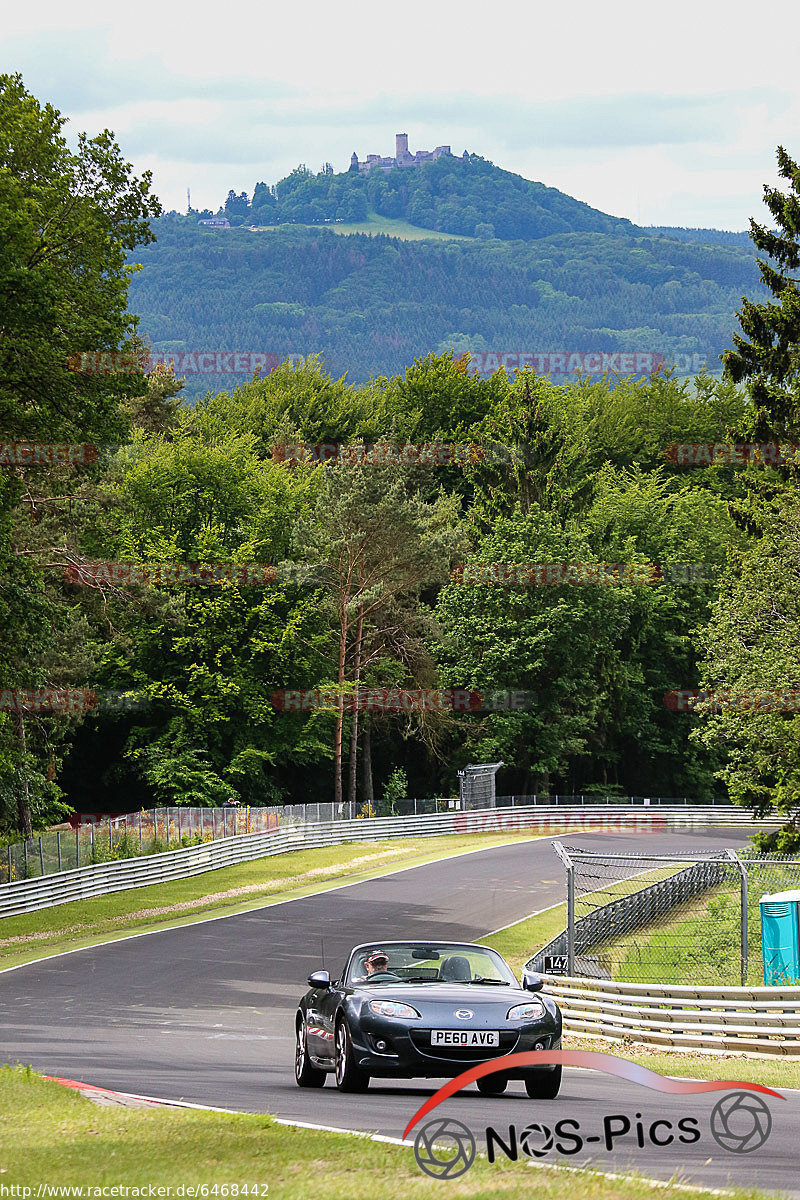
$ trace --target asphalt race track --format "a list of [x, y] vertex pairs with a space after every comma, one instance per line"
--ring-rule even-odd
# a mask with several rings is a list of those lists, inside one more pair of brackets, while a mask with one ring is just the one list
[[[297, 1089], [293, 1076], [293, 1015], [310, 970], [326, 965], [336, 977], [352, 944], [373, 939], [444, 937], [470, 941], [564, 899], [563, 871], [547, 839], [488, 849], [246, 913], [85, 949], [0, 974], [0, 1061], [30, 1063], [36, 1070], [127, 1092], [248, 1111], [268, 1111], [280, 1117], [399, 1136], [415, 1111], [439, 1084], [374, 1082], [365, 1096], [340, 1096], [330, 1080], [322, 1091]], [[756, 1184], [800, 1196], [796, 1137], [800, 1122], [800, 1093], [787, 1092], [785, 1102], [767, 1097], [773, 1120], [772, 1135], [762, 1148], [748, 1155], [721, 1150], [709, 1133], [709, 1116], [720, 1095], [670, 1096], [596, 1072], [568, 1068], [557, 1101], [529, 1101], [521, 1083], [512, 1083], [504, 1097], [482, 1098], [472, 1086], [436, 1111], [464, 1122], [481, 1141], [488, 1124], [505, 1136], [512, 1121], [520, 1131], [531, 1122], [579, 1121], [583, 1135], [602, 1135], [604, 1116], [627, 1115], [633, 1131], [609, 1153], [595, 1140], [590, 1152], [567, 1157], [550, 1152], [542, 1161], [574, 1164], [591, 1161], [596, 1167], [667, 1178], [680, 1170], [682, 1180], [718, 1186]], [[720, 849], [745, 843], [747, 830], [722, 828], [647, 835], [569, 835], [568, 843], [617, 852], [637, 848], [656, 853]], [[646, 1130], [656, 1119], [698, 1118], [701, 1137], [694, 1145], [637, 1146], [634, 1126], [639, 1114]], [[720, 1060], [719, 1078], [736, 1078], [736, 1059]]]

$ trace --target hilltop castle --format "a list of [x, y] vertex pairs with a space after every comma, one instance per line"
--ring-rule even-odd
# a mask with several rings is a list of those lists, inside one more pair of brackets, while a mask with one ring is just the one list
[[[439, 145], [432, 151], [421, 151], [411, 154], [408, 148], [408, 134], [399, 132], [396, 136], [396, 152], [394, 157], [381, 156], [373, 154], [368, 155], [365, 161], [359, 161], [356, 152], [352, 153], [350, 171], [369, 172], [374, 166], [386, 171], [396, 168], [411, 167], [436, 160], [445, 155], [451, 155], [450, 145]], [[465, 150], [464, 157], [468, 156]]]

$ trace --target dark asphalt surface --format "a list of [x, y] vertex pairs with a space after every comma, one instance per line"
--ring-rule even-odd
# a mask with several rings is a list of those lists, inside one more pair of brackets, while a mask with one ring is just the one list
[[[0, 974], [0, 1061], [30, 1063], [36, 1070], [123, 1091], [247, 1111], [268, 1111], [280, 1117], [399, 1136], [415, 1111], [439, 1084], [374, 1081], [365, 1096], [339, 1096], [330, 1080], [322, 1091], [297, 1089], [293, 1077], [293, 1015], [308, 973], [323, 963], [337, 976], [352, 945], [369, 939], [442, 937], [470, 941], [564, 899], [563, 871], [548, 839], [493, 848], [246, 913], [82, 950]], [[586, 1137], [602, 1136], [604, 1116], [627, 1115], [633, 1130], [608, 1153], [596, 1139], [584, 1152], [568, 1157], [550, 1151], [542, 1161], [592, 1164], [608, 1170], [636, 1169], [643, 1174], [719, 1186], [756, 1184], [800, 1196], [797, 1131], [800, 1126], [800, 1093], [787, 1092], [787, 1100], [768, 1099], [773, 1121], [772, 1135], [761, 1149], [748, 1155], [725, 1152], [711, 1137], [708, 1120], [719, 1094], [673, 1097], [596, 1072], [568, 1069], [557, 1101], [529, 1101], [521, 1083], [512, 1083], [504, 1098], [483, 1099], [473, 1087], [443, 1104], [436, 1113], [460, 1119], [482, 1140], [489, 1124], [507, 1139], [508, 1127], [575, 1119]], [[617, 852], [637, 848], [654, 853], [720, 849], [745, 843], [747, 830], [708, 829], [648, 835], [569, 835], [568, 843]], [[653, 1146], [646, 1133], [653, 1120], [697, 1117], [702, 1137], [694, 1145]], [[736, 1077], [736, 1059], [721, 1060], [719, 1078]], [[643, 1149], [636, 1144], [637, 1113], [645, 1129]]]

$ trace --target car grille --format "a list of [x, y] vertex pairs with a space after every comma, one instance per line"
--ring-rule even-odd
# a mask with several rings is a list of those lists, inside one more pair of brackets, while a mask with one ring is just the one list
[[485, 1061], [512, 1052], [518, 1043], [518, 1034], [513, 1031], [500, 1031], [499, 1046], [491, 1047], [473, 1047], [431, 1046], [431, 1030], [414, 1029], [410, 1034], [413, 1045], [421, 1053], [431, 1058], [451, 1062], [470, 1062]]

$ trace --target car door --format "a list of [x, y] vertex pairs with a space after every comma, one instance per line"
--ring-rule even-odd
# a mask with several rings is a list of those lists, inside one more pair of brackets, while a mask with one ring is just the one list
[[335, 1058], [335, 1018], [343, 998], [343, 990], [338, 981], [332, 981], [331, 988], [326, 990], [320, 998], [317, 1010], [320, 1031], [319, 1036], [320, 1049], [317, 1054], [332, 1063]]
[[315, 1059], [327, 1059], [330, 1055], [326, 1037], [326, 1028], [324, 1016], [324, 1004], [330, 993], [330, 989], [312, 989], [306, 995], [305, 1001], [306, 1023], [306, 1044], [309, 1055]]

